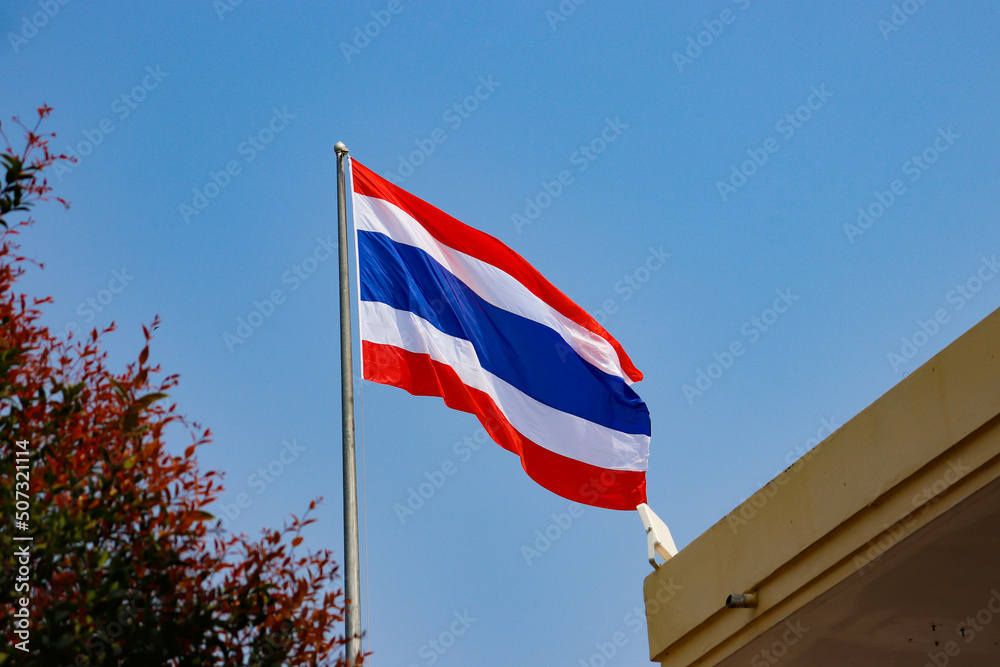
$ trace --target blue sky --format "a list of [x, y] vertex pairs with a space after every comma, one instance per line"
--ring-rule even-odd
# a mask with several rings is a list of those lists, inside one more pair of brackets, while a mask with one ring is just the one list
[[[45, 318], [53, 329], [120, 326], [106, 341], [114, 364], [123, 365], [141, 349], [141, 324], [161, 315], [151, 356], [182, 379], [174, 394], [184, 413], [214, 430], [215, 442], [201, 451], [202, 466], [228, 473], [220, 513], [233, 529], [253, 534], [326, 497], [307, 541], [342, 553], [337, 269], [325, 253], [336, 231], [335, 141], [343, 140], [360, 162], [463, 221], [502, 239], [606, 325], [647, 377], [636, 387], [653, 416], [648, 499], [683, 547], [830, 431], [842, 424], [1000, 305], [1000, 170], [996, 116], [1000, 103], [1000, 2], [886, 2], [788, 3], [732, 0], [666, 6], [645, 2], [393, 2], [272, 4], [251, 0], [109, 3], [9, 0], [0, 11], [3, 122], [49, 103], [55, 148], [80, 153], [78, 165], [49, 179], [73, 207], [40, 206], [24, 249], [47, 265], [23, 280], [26, 290], [56, 297]], [[643, 665], [648, 657], [640, 585], [650, 570], [638, 515], [572, 505], [529, 481], [515, 458], [487, 440], [474, 418], [393, 388], [365, 383], [359, 396], [359, 444], [364, 440], [363, 597], [374, 665]], [[422, 486], [427, 497], [410, 515], [399, 511]], [[240, 319], [259, 324], [236, 344]]]

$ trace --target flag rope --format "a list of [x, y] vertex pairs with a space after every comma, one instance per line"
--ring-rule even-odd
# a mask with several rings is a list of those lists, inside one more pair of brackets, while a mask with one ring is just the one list
[[[362, 518], [364, 537], [365, 601], [365, 621], [368, 652], [372, 654], [372, 641], [371, 636], [369, 586], [367, 498], [366, 449], [364, 407], [364, 364], [363, 357], [360, 361], [360, 380], [358, 384], [358, 400], [360, 412], [361, 431], [362, 467]], [[349, 236], [354, 242], [356, 277], [356, 292], [359, 305], [361, 300], [360, 277], [358, 273], [359, 264], [356, 231], [353, 221], [354, 212], [352, 195], [351, 200], [350, 232]], [[350, 172], [347, 176], [349, 185], [348, 192], [353, 193], [353, 160], [347, 156], [345, 170]], [[360, 330], [360, 319], [358, 323]]]
[[368, 646], [368, 652], [372, 654], [372, 647], [370, 619], [369, 579], [367, 517], [367, 498], [366, 451], [364, 410], [364, 384], [362, 380], [359, 384], [358, 392], [360, 412], [361, 431], [362, 467], [362, 520], [364, 536], [364, 555], [365, 589], [366, 634]]

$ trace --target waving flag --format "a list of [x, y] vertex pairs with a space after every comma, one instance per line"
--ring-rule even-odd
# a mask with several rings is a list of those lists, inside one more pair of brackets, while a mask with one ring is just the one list
[[619, 344], [591, 316], [552, 285], [523, 258], [495, 238], [466, 225], [380, 177], [352, 159], [353, 205], [358, 255], [363, 378], [399, 387], [415, 395], [442, 397], [447, 406], [476, 415], [495, 443], [518, 455], [527, 474], [544, 488], [573, 501], [610, 509], [631, 510], [644, 501], [650, 427], [649, 411], [630, 385], [643, 378]]

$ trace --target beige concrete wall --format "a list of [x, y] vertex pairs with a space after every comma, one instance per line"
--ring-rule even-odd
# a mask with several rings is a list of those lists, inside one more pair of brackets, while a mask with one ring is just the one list
[[[902, 530], [911, 535], [960, 500], [1000, 476], [1000, 311], [996, 311], [914, 372], [681, 551], [644, 581], [651, 659], [665, 665], [714, 664], [866, 565], [875, 543], [890, 548]], [[728, 594], [759, 590], [760, 604], [755, 610], [726, 610], [723, 605]], [[667, 602], [658, 601], [666, 588], [673, 591]]]

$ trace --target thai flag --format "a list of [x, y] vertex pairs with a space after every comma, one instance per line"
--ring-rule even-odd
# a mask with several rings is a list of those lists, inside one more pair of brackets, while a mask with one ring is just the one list
[[474, 414], [497, 444], [519, 456], [526, 474], [548, 490], [576, 502], [617, 510], [631, 510], [644, 501], [650, 427], [649, 411], [630, 384], [643, 378], [619, 344], [600, 324], [551, 284], [523, 258], [495, 238], [466, 225], [380, 177], [352, 159], [353, 205], [358, 257], [363, 378], [399, 387], [415, 395], [442, 397], [448, 407]]

